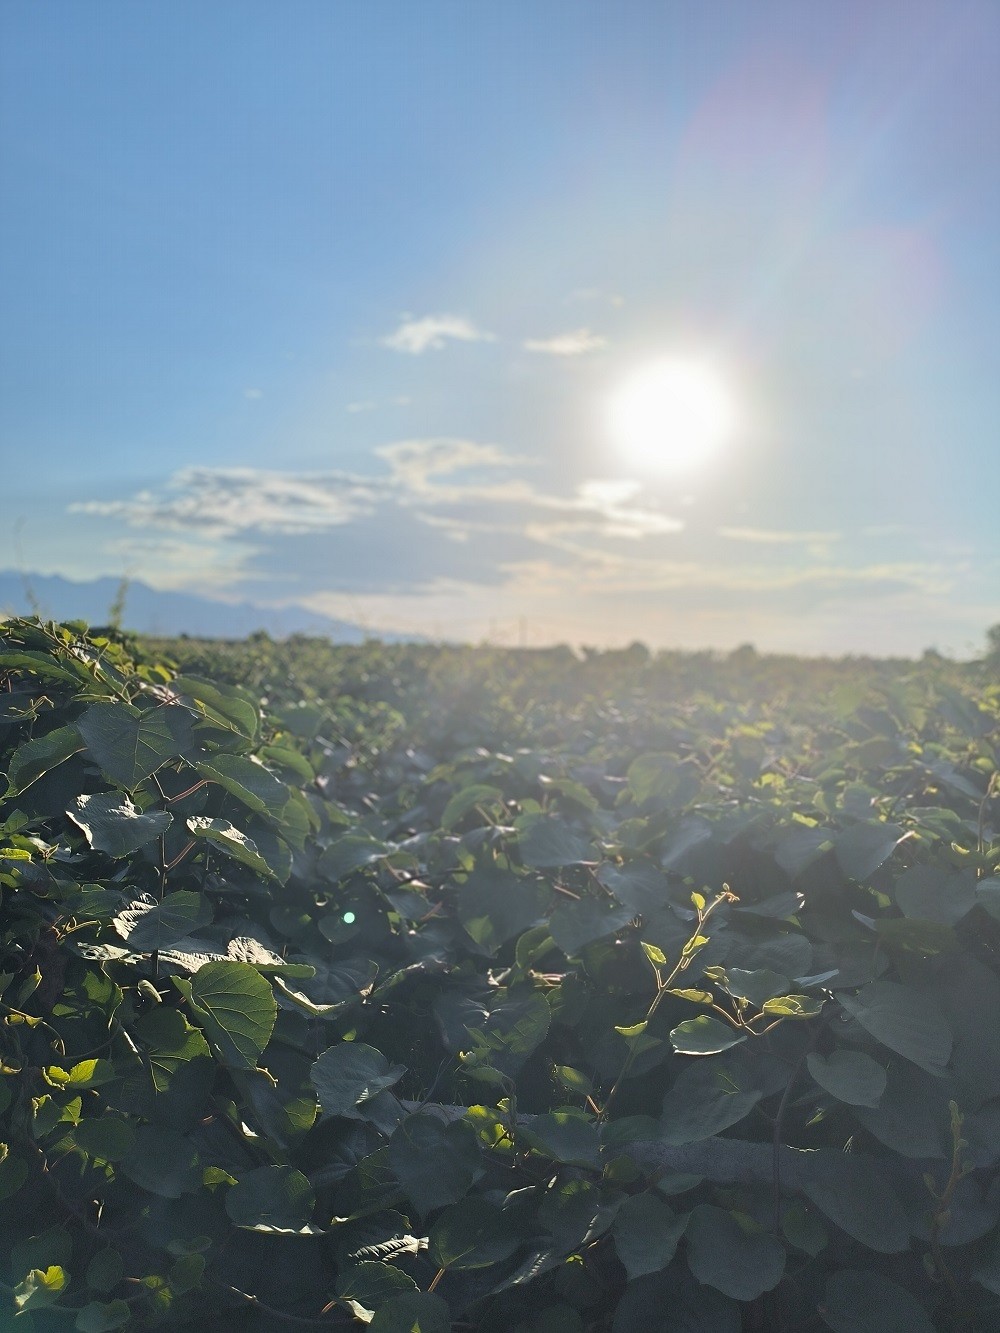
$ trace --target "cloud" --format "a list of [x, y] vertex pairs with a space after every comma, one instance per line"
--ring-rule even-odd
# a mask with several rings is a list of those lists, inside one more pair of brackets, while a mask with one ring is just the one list
[[418, 319], [404, 315], [401, 323], [395, 331], [380, 340], [382, 345], [396, 351], [417, 355], [429, 350], [442, 350], [449, 339], [468, 342], [495, 341], [495, 335], [478, 328], [467, 318], [451, 314], [426, 315]]
[[263, 390], [256, 387], [251, 387], [244, 390], [244, 397], [249, 400], [258, 400], [263, 398]]
[[477, 469], [510, 468], [527, 462], [524, 458], [508, 454], [498, 446], [449, 436], [400, 441], [377, 447], [373, 452], [389, 464], [393, 480], [399, 483], [406, 489], [419, 494], [428, 492], [431, 478]]
[[562, 357], [574, 357], [603, 349], [608, 346], [608, 339], [594, 333], [587, 327], [580, 328], [545, 339], [526, 339], [523, 344], [526, 351]]
[[746, 527], [723, 527], [718, 529], [718, 535], [729, 540], [766, 544], [805, 544], [810, 545], [831, 543], [841, 540], [841, 533], [834, 531], [799, 531], [776, 529], [761, 529]]
[[373, 400], [359, 400], [348, 403], [345, 410], [351, 414], [355, 414], [375, 410], [378, 404]]
[[125, 500], [75, 502], [68, 507], [71, 512], [124, 520], [129, 526], [194, 532], [203, 537], [222, 537], [249, 530], [265, 533], [298, 533], [347, 524], [359, 515], [370, 512], [379, 494], [379, 481], [343, 473], [311, 474], [279, 473], [246, 468], [186, 468], [173, 476], [163, 496], [144, 490]]

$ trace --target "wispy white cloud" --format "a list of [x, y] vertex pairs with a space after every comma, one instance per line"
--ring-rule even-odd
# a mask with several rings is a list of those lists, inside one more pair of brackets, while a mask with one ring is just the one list
[[345, 410], [350, 414], [356, 414], [376, 410], [377, 404], [374, 400], [358, 400], [347, 403]]
[[473, 470], [512, 468], [523, 464], [528, 460], [508, 453], [497, 445], [450, 437], [404, 440], [377, 447], [373, 452], [389, 464], [392, 478], [405, 489], [418, 494], [426, 494], [429, 488], [430, 479]]
[[257, 387], [251, 387], [244, 389], [244, 397], [249, 400], [258, 400], [264, 397], [263, 390]]
[[444, 348], [448, 340], [471, 342], [494, 341], [495, 335], [479, 328], [468, 318], [452, 314], [435, 314], [417, 318], [407, 315], [401, 317], [402, 321], [397, 329], [380, 340], [382, 345], [392, 350], [418, 355], [430, 350], [440, 350]]
[[544, 339], [528, 339], [523, 342], [523, 346], [527, 351], [561, 357], [574, 357], [605, 349], [608, 345], [608, 339], [593, 332], [586, 326]]
[[807, 545], [826, 545], [840, 540], [842, 534], [836, 531], [800, 531], [780, 529], [761, 529], [749, 527], [722, 527], [717, 530], [719, 536], [729, 540], [763, 544], [790, 545], [800, 544]]
[[195, 532], [202, 536], [222, 537], [249, 530], [275, 534], [308, 532], [346, 524], [362, 514], [370, 512], [380, 493], [379, 481], [340, 473], [316, 474], [289, 474], [245, 468], [186, 468], [171, 478], [164, 495], [144, 490], [127, 499], [82, 501], [69, 505], [70, 512], [123, 519], [129, 526]]

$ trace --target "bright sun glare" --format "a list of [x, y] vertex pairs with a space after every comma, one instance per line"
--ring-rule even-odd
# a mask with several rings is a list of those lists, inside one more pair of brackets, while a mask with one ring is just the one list
[[645, 470], [667, 471], [682, 470], [706, 462], [730, 438], [735, 426], [735, 408], [727, 384], [709, 364], [692, 360], [669, 358], [653, 362], [636, 371], [613, 395], [608, 406], [608, 421], [612, 435], [628, 462]]

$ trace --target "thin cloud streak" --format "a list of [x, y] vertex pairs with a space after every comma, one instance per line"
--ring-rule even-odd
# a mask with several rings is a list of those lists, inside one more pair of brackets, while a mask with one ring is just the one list
[[722, 527], [717, 530], [719, 536], [729, 540], [765, 544], [817, 544], [824, 545], [842, 540], [842, 533], [835, 531], [800, 531], [776, 529], [761, 529], [745, 527]]
[[609, 344], [608, 339], [591, 331], [587, 326], [543, 339], [528, 339], [523, 342], [524, 349], [530, 352], [560, 357], [574, 357], [605, 349]]

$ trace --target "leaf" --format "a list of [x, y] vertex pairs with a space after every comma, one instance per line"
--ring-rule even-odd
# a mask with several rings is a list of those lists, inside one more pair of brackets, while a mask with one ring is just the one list
[[837, 833], [834, 837], [835, 855], [845, 875], [854, 880], [863, 881], [868, 879], [891, 855], [903, 836], [903, 830], [895, 824], [878, 822], [863, 822], [851, 826]]
[[585, 897], [575, 901], [568, 901], [560, 905], [550, 917], [549, 927], [552, 938], [558, 947], [568, 956], [575, 956], [588, 945], [615, 933], [629, 923], [633, 916], [629, 908], [615, 906], [603, 898]]
[[883, 918], [876, 921], [875, 928], [880, 941], [888, 950], [905, 953], [915, 953], [925, 957], [958, 950], [961, 946], [952, 928], [934, 921], [900, 918]]
[[510, 1257], [519, 1246], [520, 1238], [510, 1218], [481, 1197], [470, 1197], [446, 1209], [436, 1220], [430, 1231], [428, 1252], [431, 1259], [438, 1267], [463, 1271], [488, 1267]]
[[165, 1198], [174, 1199], [198, 1189], [201, 1183], [197, 1151], [194, 1145], [178, 1131], [160, 1126], [144, 1125], [138, 1128], [134, 1145], [122, 1161], [121, 1168], [125, 1175], [143, 1189]]
[[687, 1218], [677, 1216], [667, 1204], [651, 1193], [642, 1193], [627, 1199], [616, 1215], [612, 1228], [617, 1251], [630, 1279], [666, 1268], [675, 1254], [678, 1242], [685, 1229]]
[[237, 687], [221, 685], [194, 676], [182, 675], [174, 678], [170, 683], [170, 688], [176, 693], [196, 702], [207, 717], [250, 741], [256, 738], [260, 722], [259, 711], [251, 698]]
[[62, 1266], [52, 1265], [43, 1270], [33, 1268], [28, 1274], [12, 1291], [17, 1314], [51, 1305], [57, 1300], [69, 1283], [69, 1276]]
[[805, 1057], [809, 1072], [818, 1085], [840, 1101], [856, 1106], [876, 1107], [886, 1087], [886, 1070], [869, 1056], [860, 1052], [836, 1049], [828, 1058], [811, 1052]]
[[746, 1073], [737, 1070], [729, 1056], [722, 1060], [696, 1061], [683, 1067], [664, 1097], [658, 1137], [666, 1144], [677, 1146], [702, 1141], [718, 1134], [744, 1119], [761, 1099], [763, 1091], [751, 1083]]
[[74, 1142], [90, 1156], [105, 1162], [117, 1162], [128, 1154], [135, 1142], [135, 1130], [131, 1121], [113, 1112], [109, 1112], [104, 1115], [83, 1119], [73, 1132]]
[[130, 855], [155, 838], [165, 833], [174, 820], [168, 811], [141, 814], [127, 796], [109, 792], [90, 795], [80, 795], [66, 812], [69, 818], [80, 827], [91, 847], [116, 859]]
[[174, 982], [181, 989], [209, 1039], [224, 1062], [238, 1068], [252, 1069], [268, 1043], [275, 1023], [277, 1007], [270, 983], [248, 964], [240, 962], [220, 961], [206, 964], [197, 971], [190, 982], [174, 977]]
[[409, 1115], [395, 1131], [389, 1145], [389, 1164], [409, 1198], [422, 1215], [461, 1199], [483, 1173], [478, 1137], [472, 1126], [462, 1121], [447, 1125], [429, 1112]]
[[519, 817], [516, 822], [518, 848], [523, 864], [530, 867], [551, 869], [590, 862], [595, 859], [588, 839], [561, 818], [544, 814], [533, 813]]
[[648, 753], [637, 757], [629, 767], [627, 775], [628, 786], [637, 805], [643, 806], [652, 801], [669, 802], [680, 786], [682, 770], [680, 761], [673, 754]]
[[701, 1015], [681, 1023], [670, 1032], [669, 1037], [675, 1051], [680, 1054], [702, 1055], [717, 1054], [745, 1041], [745, 1037], [729, 1025], [709, 1015]]
[[619, 867], [609, 863], [602, 865], [597, 872], [598, 881], [613, 894], [634, 916], [645, 915], [653, 911], [664, 908], [668, 902], [668, 886], [666, 877], [661, 869], [649, 862], [636, 861]]
[[63, 726], [55, 729], [42, 736], [24, 742], [12, 755], [8, 768], [8, 798], [20, 794], [39, 778], [84, 748], [85, 742], [76, 726]]
[[503, 793], [499, 788], [486, 784], [474, 784], [463, 788], [453, 794], [446, 805], [440, 819], [440, 827], [449, 832], [463, 820], [465, 816], [477, 806], [484, 804], [490, 808], [503, 803]]
[[79, 1311], [74, 1326], [77, 1333], [109, 1333], [113, 1330], [125, 1327], [131, 1319], [131, 1307], [123, 1300], [117, 1299], [108, 1303], [90, 1302]]
[[376, 863], [392, 853], [395, 849], [386, 843], [361, 834], [349, 834], [331, 842], [321, 855], [317, 868], [321, 876], [334, 883], [345, 879], [356, 871]]
[[811, 1257], [815, 1257], [827, 1246], [829, 1239], [827, 1230], [815, 1211], [809, 1209], [798, 1201], [783, 1208], [781, 1218], [782, 1233], [790, 1245]]
[[819, 1015], [823, 1006], [822, 998], [799, 995], [783, 995], [765, 1001], [761, 1009], [764, 1014], [792, 1020], [807, 1020]]
[[205, 839], [229, 856], [265, 877], [273, 879], [282, 884], [286, 882], [290, 872], [290, 858], [287, 847], [280, 839], [276, 839], [282, 852], [280, 859], [273, 865], [268, 863], [253, 840], [226, 819], [195, 816], [187, 819], [187, 826], [193, 837]]
[[925, 1308], [908, 1290], [875, 1271], [842, 1270], [827, 1279], [824, 1301], [818, 1309], [826, 1325], [836, 1333], [934, 1333], [934, 1326]]
[[308, 1179], [292, 1166], [271, 1165], [244, 1172], [226, 1194], [225, 1209], [230, 1220], [238, 1227], [270, 1232], [288, 1232], [300, 1234], [307, 1229], [315, 1203], [315, 1195]]
[[243, 804], [256, 813], [279, 819], [290, 798], [289, 789], [265, 767], [251, 758], [220, 751], [208, 759], [195, 762], [194, 767], [201, 775], [218, 784]]
[[406, 1071], [405, 1065], [390, 1065], [384, 1054], [378, 1050], [361, 1042], [341, 1042], [323, 1052], [312, 1065], [311, 1078], [324, 1114], [364, 1120], [366, 1114], [358, 1108], [395, 1084]]
[[774, 854], [776, 863], [791, 877], [795, 878], [833, 846], [831, 830], [818, 827], [797, 826], [778, 845]]
[[418, 1294], [417, 1284], [412, 1277], [390, 1263], [363, 1261], [340, 1273], [336, 1283], [336, 1292], [339, 1299], [348, 1303], [358, 1318], [365, 1322], [370, 1322], [373, 1313], [395, 1296]]
[[88, 753], [111, 783], [131, 791], [169, 760], [187, 753], [193, 742], [191, 714], [185, 708], [178, 706], [157, 707], [143, 711], [127, 703], [98, 702], [90, 706], [78, 720], [77, 726], [86, 744]]
[[213, 915], [212, 905], [203, 894], [189, 889], [168, 893], [159, 903], [147, 894], [134, 900], [113, 917], [113, 924], [119, 935], [134, 949], [144, 952], [168, 949], [191, 934], [195, 930], [211, 922]]
[[1000, 920], [1000, 877], [992, 877], [980, 881], [976, 887], [976, 901], [996, 920]]
[[756, 1008], [761, 1009], [766, 1001], [787, 992], [791, 983], [789, 978], [767, 969], [748, 970], [733, 967], [727, 969], [723, 988], [730, 995], [747, 999]]
[[886, 1086], [877, 1107], [855, 1106], [854, 1118], [876, 1138], [893, 1151], [904, 1157], [928, 1159], [943, 1159], [951, 1150], [950, 1138], [949, 1083], [927, 1073], [907, 1060], [893, 1060], [886, 1071]]
[[535, 1117], [530, 1126], [521, 1131], [526, 1143], [561, 1164], [596, 1168], [599, 1164], [600, 1135], [594, 1120], [581, 1110], [550, 1111]]
[[520, 935], [543, 919], [548, 905], [549, 893], [543, 885], [528, 879], [493, 873], [472, 879], [463, 886], [458, 897], [457, 915], [465, 930], [478, 945], [492, 953], [509, 940]]
[[452, 1316], [447, 1303], [435, 1293], [417, 1291], [392, 1297], [379, 1307], [369, 1327], [369, 1333], [452, 1333]]
[[928, 865], [917, 865], [905, 871], [895, 882], [893, 890], [896, 902], [906, 917], [948, 926], [956, 925], [976, 904], [976, 883], [974, 875], [954, 872]]
[[121, 1280], [124, 1275], [124, 1264], [122, 1256], [118, 1250], [109, 1246], [102, 1250], [98, 1250], [88, 1265], [86, 1273], [87, 1284], [92, 1290], [104, 1293], [110, 1292]]
[[692, 1273], [701, 1282], [711, 1286], [738, 1301], [746, 1302], [754, 1300], [777, 1285], [784, 1273], [786, 1258], [784, 1246], [773, 1236], [722, 1208], [701, 1204], [691, 1213], [686, 1232], [687, 1261]]
[[869, 1249], [882, 1254], [901, 1253], [909, 1249], [911, 1232], [909, 1218], [887, 1176], [870, 1158], [866, 1159], [847, 1153], [828, 1150], [802, 1155], [801, 1189], [822, 1213], [850, 1236]]
[[693, 815], [682, 818], [666, 843], [660, 857], [660, 863], [663, 868], [686, 874], [690, 868], [690, 853], [711, 840], [715, 834], [711, 824], [701, 816]]
[[945, 1073], [952, 1047], [951, 1030], [935, 1001], [926, 993], [886, 979], [880, 979], [865, 986], [854, 997], [842, 991], [837, 997], [844, 1008], [879, 1042], [933, 1074], [941, 1076]]

